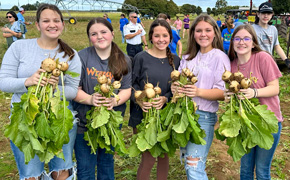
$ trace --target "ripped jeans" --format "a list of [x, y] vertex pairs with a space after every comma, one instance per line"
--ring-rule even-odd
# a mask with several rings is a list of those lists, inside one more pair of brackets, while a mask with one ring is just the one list
[[[185, 168], [188, 180], [209, 180], [205, 171], [207, 156], [214, 137], [214, 126], [217, 121], [217, 117], [216, 113], [212, 113], [204, 111], [197, 110], [196, 113], [200, 115], [199, 119], [198, 121], [201, 127], [201, 129], [204, 129], [206, 134], [205, 141], [206, 141], [206, 145], [199, 145], [192, 143], [189, 141], [186, 147], [180, 149], [181, 151], [181, 157], [184, 158], [185, 162]], [[197, 162], [193, 160], [188, 160], [188, 158], [198, 158]]]
[[11, 140], [10, 142], [12, 151], [13, 151], [18, 170], [19, 170], [19, 175], [21, 180], [24, 180], [25, 178], [36, 177], [41, 177], [42, 180], [52, 180], [51, 176], [51, 172], [56, 171], [56, 172], [62, 170], [70, 170], [70, 176], [66, 179], [68, 180], [72, 180], [75, 176], [75, 164], [72, 159], [73, 153], [73, 149], [75, 141], [77, 130], [77, 125], [78, 124], [74, 123], [73, 127], [69, 132], [69, 134], [70, 140], [68, 144], [64, 144], [62, 150], [63, 148], [63, 152], [65, 159], [65, 161], [62, 159], [55, 156], [48, 164], [50, 172], [48, 175], [44, 169], [44, 162], [40, 161], [37, 155], [32, 159], [30, 160], [28, 164], [25, 164], [24, 160], [24, 156], [23, 152], [19, 150]]

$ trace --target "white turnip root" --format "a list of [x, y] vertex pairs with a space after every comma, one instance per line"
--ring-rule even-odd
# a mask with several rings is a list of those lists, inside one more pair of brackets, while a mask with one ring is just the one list
[[114, 89], [118, 89], [122, 86], [121, 85], [120, 81], [114, 81], [112, 84], [112, 85]]
[[229, 89], [231, 92], [236, 93], [240, 90], [240, 86], [239, 81], [238, 83], [235, 79], [234, 81], [231, 81], [230, 84]]
[[230, 82], [233, 78], [233, 74], [229, 71], [226, 70], [223, 74], [222, 76], [222, 80], [226, 82]]
[[100, 88], [103, 93], [109, 93], [110, 91], [110, 86], [109, 85], [105, 83], [106, 84], [102, 84]]
[[43, 60], [41, 64], [41, 68], [45, 70], [47, 72], [52, 72], [56, 67], [56, 61], [55, 63], [54, 59], [50, 58], [45, 58], [47, 59]]
[[174, 81], [178, 80], [180, 76], [180, 72], [176, 70], [175, 70], [171, 72], [171, 77], [172, 81]]
[[56, 68], [52, 71], [52, 75], [58, 77], [61, 75], [61, 71], [57, 68]]
[[147, 98], [152, 99], [150, 98], [154, 98], [156, 94], [153, 88], [148, 88], [146, 89], [145, 90], [145, 91]]
[[242, 89], [247, 89], [251, 86], [252, 82], [251, 79], [247, 78], [243, 78], [240, 83]]
[[244, 77], [244, 75], [239, 71], [238, 71], [233, 74], [234, 78], [237, 82], [241, 82], [241, 81]]
[[68, 70], [69, 66], [67, 62], [60, 62], [57, 64], [57, 68], [62, 71], [64, 72]]
[[101, 84], [103, 84], [107, 83], [108, 79], [107, 78], [104, 74], [102, 75], [97, 77], [97, 81]]

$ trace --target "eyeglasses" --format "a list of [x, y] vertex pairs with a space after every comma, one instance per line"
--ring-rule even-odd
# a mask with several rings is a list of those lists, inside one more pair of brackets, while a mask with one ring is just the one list
[[6, 16], [6, 18], [12, 18], [14, 16]]
[[241, 38], [239, 37], [234, 37], [233, 40], [235, 43], [240, 43], [242, 39], [244, 43], [248, 43], [252, 41], [252, 38], [248, 37]]
[[132, 18], [137, 18], [137, 16], [132, 16]]
[[106, 18], [106, 16], [102, 16], [105, 18]]

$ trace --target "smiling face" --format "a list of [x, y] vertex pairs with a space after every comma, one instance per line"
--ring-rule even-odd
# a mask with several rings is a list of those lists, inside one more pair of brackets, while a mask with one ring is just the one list
[[47, 39], [58, 39], [62, 32], [64, 28], [64, 24], [61, 19], [60, 15], [55, 11], [48, 9], [46, 9], [42, 11], [40, 15], [39, 22], [36, 22], [36, 26], [37, 28], [41, 33], [41, 37]]
[[237, 56], [244, 56], [251, 55], [252, 49], [254, 47], [252, 39], [253, 38], [251, 34], [246, 30], [245, 29], [241, 29], [241, 30], [237, 32], [233, 38], [233, 43], [234, 51], [236, 52]]
[[213, 26], [208, 23], [204, 21], [200, 21], [196, 26], [194, 32], [194, 37], [197, 44], [199, 44], [201, 53], [205, 53], [208, 52], [213, 49], [213, 48], [212, 44], [215, 37], [215, 33], [213, 27]]
[[266, 24], [270, 21], [273, 15], [273, 13], [269, 12], [265, 12], [267, 13], [257, 13], [257, 15], [259, 18], [259, 23]]
[[96, 23], [91, 26], [89, 30], [89, 38], [95, 48], [99, 50], [104, 50], [108, 48], [111, 48], [111, 44], [114, 36], [114, 33], [110, 31], [110, 30], [108, 27], [101, 23]]
[[168, 31], [165, 27], [161, 26], [156, 26], [154, 29], [152, 36], [152, 38], [153, 48], [154, 48], [160, 51], [165, 51], [170, 42], [170, 35]]

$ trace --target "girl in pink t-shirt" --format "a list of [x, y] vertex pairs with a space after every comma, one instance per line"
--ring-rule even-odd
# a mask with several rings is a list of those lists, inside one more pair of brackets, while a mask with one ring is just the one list
[[[273, 134], [274, 142], [272, 148], [269, 150], [262, 149], [258, 145], [251, 149], [250, 153], [243, 156], [241, 160], [240, 179], [243, 180], [254, 179], [254, 168], [256, 165], [256, 175], [257, 179], [271, 179], [270, 171], [272, 159], [276, 148], [278, 144], [281, 132], [281, 123], [283, 120], [280, 108], [280, 103], [278, 95], [279, 93], [279, 79], [282, 75], [277, 65], [270, 54], [264, 51], [259, 47], [257, 38], [254, 30], [251, 25], [247, 24], [248, 25], [242, 25], [236, 28], [232, 36], [229, 52], [229, 57], [231, 61], [231, 71], [234, 72], [241, 71], [245, 76], [249, 76], [251, 71], [253, 76], [258, 78], [258, 82], [252, 84], [251, 88], [239, 90], [249, 99], [256, 97], [259, 98], [260, 103], [268, 105], [268, 109], [274, 112], [278, 120], [278, 126], [279, 128], [278, 133]], [[230, 93], [225, 93], [227, 99]]]
[[177, 32], [180, 37], [180, 33], [182, 26], [182, 22], [177, 15], [177, 19], [174, 23], [173, 26], [176, 25]]

